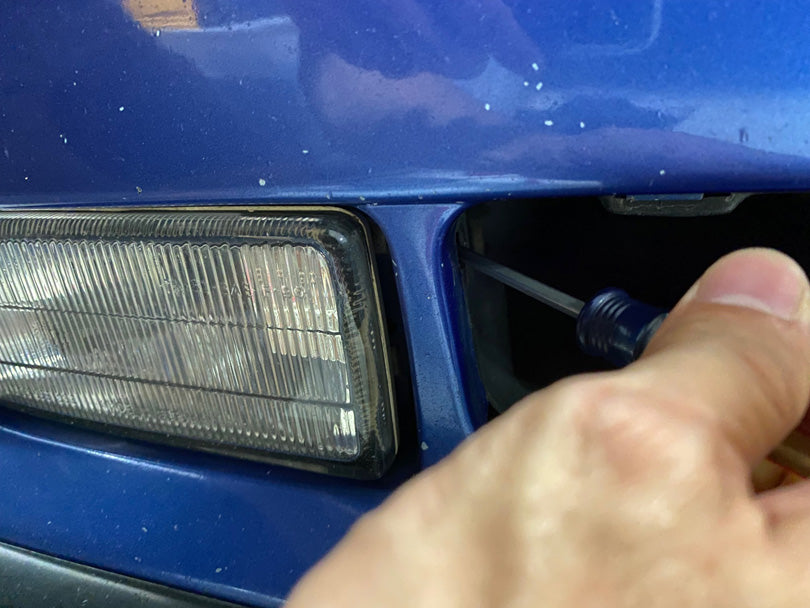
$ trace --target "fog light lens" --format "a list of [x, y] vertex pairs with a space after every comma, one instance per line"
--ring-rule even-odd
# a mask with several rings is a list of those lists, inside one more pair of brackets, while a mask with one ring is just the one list
[[110, 426], [159, 440], [354, 477], [377, 477], [390, 464], [396, 449], [395, 424], [381, 311], [367, 234], [362, 221], [346, 212], [300, 210], [268, 213], [147, 212], [105, 213], [50, 212], [0, 215], [0, 399], [39, 412]]

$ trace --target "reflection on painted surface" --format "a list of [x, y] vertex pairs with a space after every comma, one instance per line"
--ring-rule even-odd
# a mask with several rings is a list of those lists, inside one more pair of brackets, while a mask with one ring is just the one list
[[193, 29], [199, 26], [193, 0], [123, 0], [123, 5], [126, 11], [139, 23], [145, 28], [154, 30], [163, 29]]
[[36, 3], [0, 3], [0, 36], [6, 45], [0, 125], [0, 195], [17, 201], [48, 197], [126, 202], [188, 198], [268, 198], [305, 200], [442, 198], [463, 191], [488, 196], [503, 194], [764, 190], [810, 187], [810, 49], [781, 42], [803, 37], [810, 19], [800, 0], [765, 5], [750, 0], [730, 7], [720, 0], [696, 4], [648, 0], [620, 5], [599, 0], [575, 0], [562, 4], [548, 0], [188, 0], [90, 0], [77, 7]]

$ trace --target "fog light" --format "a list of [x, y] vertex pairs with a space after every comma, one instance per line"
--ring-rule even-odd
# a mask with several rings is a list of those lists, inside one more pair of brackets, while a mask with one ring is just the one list
[[12, 213], [0, 215], [0, 399], [36, 412], [70, 418], [166, 442], [365, 479], [381, 475], [396, 451], [395, 425], [382, 316], [366, 228], [356, 216], [337, 210], [298, 210], [269, 213], [155, 212], [70, 212]]

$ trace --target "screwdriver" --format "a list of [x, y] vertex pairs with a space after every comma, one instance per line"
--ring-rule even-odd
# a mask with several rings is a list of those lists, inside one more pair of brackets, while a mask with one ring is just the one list
[[473, 268], [567, 315], [576, 319], [576, 337], [579, 347], [587, 354], [601, 357], [618, 367], [623, 367], [639, 357], [668, 314], [666, 310], [646, 304], [632, 298], [623, 290], [616, 288], [608, 288], [599, 292], [588, 302], [582, 301], [467, 249], [462, 249], [461, 258]]
[[[556, 310], [576, 319], [576, 340], [581, 350], [587, 354], [600, 357], [620, 368], [639, 358], [655, 333], [664, 321], [668, 313], [665, 309], [649, 305], [632, 298], [623, 290], [616, 288], [603, 289], [587, 302], [580, 300], [470, 250], [461, 247], [459, 256], [470, 267]], [[794, 430], [769, 456], [770, 460], [804, 477], [810, 477], [810, 437]]]

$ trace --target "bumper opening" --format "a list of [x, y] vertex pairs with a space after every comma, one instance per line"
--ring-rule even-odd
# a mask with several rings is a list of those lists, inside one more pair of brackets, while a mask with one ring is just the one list
[[[604, 287], [620, 287], [638, 299], [669, 309], [712, 262], [728, 252], [747, 247], [774, 247], [792, 256], [806, 269], [810, 268], [810, 248], [807, 243], [810, 226], [810, 194], [762, 194], [749, 197], [728, 214], [697, 217], [657, 217], [613, 214], [596, 198], [576, 198], [487, 202], [470, 208], [458, 223], [458, 243], [579, 299], [587, 300]], [[463, 271], [466, 300], [478, 369], [493, 413], [502, 412], [520, 398], [563, 377], [577, 373], [608, 369], [606, 363], [579, 352], [574, 338], [575, 321], [467, 267]]]

